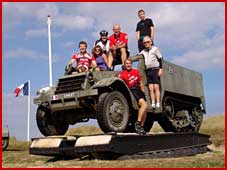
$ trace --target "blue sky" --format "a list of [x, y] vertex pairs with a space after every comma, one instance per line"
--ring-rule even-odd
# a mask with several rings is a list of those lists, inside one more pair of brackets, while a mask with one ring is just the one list
[[[155, 43], [161, 51], [165, 59], [172, 62], [203, 73], [207, 112], [208, 115], [224, 113], [224, 50], [224, 21], [225, 17], [224, 12], [224, 3], [166, 3], [162, 2], [150, 3], [44, 3], [8, 3], [3, 3], [2, 32], [2, 64], [2, 71], [3, 83], [2, 87], [3, 107], [3, 125], [8, 125], [12, 136], [16, 136], [19, 139], [26, 139], [27, 97], [22, 97], [14, 98], [13, 91], [17, 86], [31, 79], [31, 102], [34, 97], [37, 90], [41, 88], [49, 85], [48, 60], [47, 15], [50, 14], [52, 18], [51, 30], [52, 34], [53, 84], [56, 84], [57, 78], [64, 74], [64, 68], [70, 59], [73, 53], [77, 51], [78, 41], [83, 40], [88, 41], [88, 49], [91, 50], [92, 45], [99, 36], [99, 31], [105, 29], [112, 33], [112, 28], [113, 24], [119, 23], [123, 32], [128, 33], [129, 41], [129, 48], [132, 55], [137, 53], [137, 45], [135, 37], [135, 33], [136, 25], [139, 20], [137, 16], [137, 11], [143, 8], [146, 12], [146, 16], [152, 18], [155, 26]], [[36, 106], [32, 103], [31, 108], [31, 137], [41, 136], [36, 126], [35, 119]]]

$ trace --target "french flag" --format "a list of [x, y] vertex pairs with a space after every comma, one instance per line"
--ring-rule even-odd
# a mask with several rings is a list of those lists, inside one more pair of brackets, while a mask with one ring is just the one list
[[28, 82], [27, 82], [23, 84], [22, 84], [19, 86], [14, 90], [14, 95], [15, 93], [16, 97], [21, 94], [22, 95], [28, 95], [28, 91], [29, 87], [28, 86]]

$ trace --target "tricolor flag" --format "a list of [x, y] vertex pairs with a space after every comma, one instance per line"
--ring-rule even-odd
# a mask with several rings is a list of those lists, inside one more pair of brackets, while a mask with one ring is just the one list
[[27, 82], [23, 84], [22, 84], [15, 89], [14, 92], [16, 96], [16, 97], [21, 94], [22, 95], [28, 95], [28, 91], [29, 87], [28, 86], [28, 82]]

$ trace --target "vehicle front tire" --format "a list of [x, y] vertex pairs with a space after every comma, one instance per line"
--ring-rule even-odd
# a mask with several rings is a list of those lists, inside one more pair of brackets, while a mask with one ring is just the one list
[[2, 141], [2, 150], [5, 151], [9, 144], [9, 138], [3, 138]]
[[[56, 121], [56, 119], [54, 122], [51, 116], [52, 116], [49, 109], [43, 106], [39, 106], [37, 110], [36, 117], [36, 119], [37, 125], [41, 133], [45, 136], [62, 135], [63, 135], [67, 132], [69, 125], [67, 122], [61, 121], [60, 120]], [[55, 116], [57, 116], [56, 114]]]
[[124, 132], [126, 129], [128, 125], [129, 119], [130, 113], [129, 115], [129, 110], [128, 103], [125, 97], [118, 91], [114, 91], [109, 93], [104, 93], [99, 97], [99, 101], [96, 107], [97, 120], [99, 125], [103, 132], [107, 133], [110, 132]]

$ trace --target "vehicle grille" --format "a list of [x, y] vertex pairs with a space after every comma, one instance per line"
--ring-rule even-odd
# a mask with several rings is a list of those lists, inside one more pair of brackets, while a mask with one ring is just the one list
[[80, 76], [70, 77], [66, 77], [58, 80], [57, 88], [56, 89], [55, 94], [65, 93], [67, 92], [71, 92], [79, 90], [83, 89], [82, 88], [82, 83], [84, 83], [86, 75], [82, 75]]

